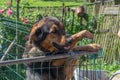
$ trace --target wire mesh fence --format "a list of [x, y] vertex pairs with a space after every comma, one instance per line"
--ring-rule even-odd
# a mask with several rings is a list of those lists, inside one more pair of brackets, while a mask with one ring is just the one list
[[[59, 76], [64, 74], [61, 74], [62, 69], [66, 69], [67, 66], [68, 71], [67, 69], [68, 73], [66, 74], [70, 74], [69, 71], [71, 71], [71, 67], [76, 67], [75, 71], [74, 72], [73, 80], [101, 80], [103, 79], [101, 78], [106, 76], [101, 76], [101, 73], [104, 73], [101, 71], [102, 67], [102, 62], [103, 52], [98, 52], [98, 54], [97, 54], [91, 52], [78, 52], [73, 55], [69, 54], [68, 55], [54, 56], [42, 57], [41, 59], [40, 57], [29, 59], [21, 59], [6, 61], [0, 62], [1, 67], [0, 68], [0, 72], [2, 76], [0, 78], [1, 80], [38, 80], [36, 72], [37, 73], [41, 74], [39, 76], [40, 79], [43, 79], [44, 75], [46, 79], [44, 80], [53, 80], [52, 78], [53, 74], [56, 78], [55, 80], [63, 79]], [[64, 59], [62, 58], [66, 58], [66, 62], [69, 62], [69, 65], [53, 66], [51, 66], [51, 64], [54, 60], [59, 59]], [[74, 59], [78, 59], [78, 64], [76, 65], [73, 64]], [[31, 66], [26, 68], [25, 65], [29, 66]], [[88, 55], [86, 54], [90, 54], [90, 56]], [[45, 74], [43, 73], [48, 72]], [[79, 55], [80, 57], [77, 56]], [[38, 61], [40, 62], [35, 62]], [[99, 65], [98, 63], [99, 61]], [[27, 79], [26, 78], [27, 75]]]
[[[95, 15], [91, 17], [89, 17], [89, 21], [87, 21], [83, 18], [77, 16], [73, 7], [65, 7], [65, 6], [57, 8], [49, 8], [51, 7], [45, 8], [24, 8], [23, 12], [29, 13], [34, 12], [35, 9], [37, 14], [38, 15], [32, 16], [30, 15], [32, 14], [27, 15], [23, 13], [20, 14], [22, 14], [32, 18], [33, 22], [42, 18], [42, 17], [49, 16], [53, 16], [57, 17], [62, 20], [66, 27], [67, 32], [70, 34], [71, 34], [75, 33], [84, 29], [89, 29], [87, 30], [93, 31], [93, 33], [97, 32], [95, 35], [95, 42], [101, 44], [104, 49], [105, 53], [101, 52], [96, 55], [92, 54], [88, 56], [89, 55], [80, 56], [78, 59], [79, 64], [77, 65], [72, 65], [72, 62], [70, 66], [75, 66], [76, 68], [74, 72], [73, 80], [108, 80], [108, 78], [105, 71], [101, 71], [103, 66], [102, 61], [103, 63], [103, 58], [106, 54], [106, 58], [104, 58], [108, 63], [110, 58], [111, 59], [116, 61], [120, 62], [119, 58], [118, 58], [120, 55], [120, 49], [119, 51], [120, 43], [119, 39], [116, 35], [116, 34], [120, 28], [119, 29], [120, 24], [119, 20], [120, 12], [120, 6], [116, 6], [118, 7], [118, 13], [113, 16], [111, 13], [106, 15], [107, 14], [103, 14], [107, 6], [105, 5], [110, 5], [114, 3], [112, 2], [106, 2], [104, 5], [100, 3], [101, 4], [96, 3], [95, 5], [91, 4], [89, 5], [85, 5], [86, 13], [90, 15], [88, 16]], [[20, 59], [23, 57], [21, 57], [24, 50], [24, 45], [27, 39], [26, 38], [29, 33], [32, 24], [30, 25], [26, 25], [22, 23], [15, 20], [10, 19], [2, 17], [1, 20], [1, 25], [2, 27], [0, 31], [0, 44], [1, 42], [0, 49], [0, 57], [1, 59], [4, 55], [7, 57], [3, 58], [7, 60], [13, 60]], [[0, 66], [0, 80], [26, 80], [26, 68], [24, 64], [15, 64], [13, 65]], [[83, 40], [83, 41], [78, 44], [80, 45], [84, 45], [89, 43], [89, 41], [85, 40]], [[60, 67], [55, 67], [53, 68], [57, 71]], [[40, 69], [42, 73], [42, 71], [43, 68], [45, 69], [46, 67], [42, 67], [42, 69], [41, 68], [37, 68]], [[59, 76], [58, 73], [60, 72], [56, 72], [56, 76], [58, 77]], [[50, 68], [52, 67], [48, 67], [47, 68], [50, 73]], [[12, 45], [12, 41], [14, 44], [11, 48], [10, 45]], [[48, 74], [49, 79], [47, 80], [50, 80], [50, 76]], [[81, 22], [85, 23], [86, 24], [81, 24]], [[99, 18], [95, 16], [99, 16], [101, 18]], [[19, 33], [16, 35], [16, 31]], [[37, 69], [34, 67], [33, 65], [33, 69]], [[97, 21], [97, 26], [96, 23], [96, 19]], [[114, 59], [114, 57], [116, 58], [117, 60]], [[116, 55], [114, 56], [114, 52]], [[50, 64], [49, 62], [48, 65]], [[60, 66], [63, 67], [65, 66]], [[17, 40], [16, 37], [17, 36]]]
[[[4, 59], [11, 60], [13, 60], [20, 59], [22, 55], [24, 48], [24, 43], [21, 43], [23, 42], [21, 41], [25, 39], [23, 37], [19, 39], [21, 42], [17, 43], [19, 42], [14, 42], [14, 45], [8, 50], [8, 46], [12, 43], [12, 41], [14, 38], [16, 34], [14, 34], [16, 30], [16, 28], [14, 27], [16, 23], [13, 23], [15, 22], [8, 19], [7, 21], [4, 17], [3, 19], [3, 23], [2, 24], [4, 29], [2, 31], [2, 35], [7, 35], [3, 37], [2, 36], [3, 41], [1, 47], [2, 45], [1, 60], [3, 56], [7, 49], [8, 51], [9, 53], [6, 54]], [[88, 74], [86, 73], [82, 74], [80, 73], [78, 76], [78, 71], [81, 70], [83, 70], [79, 72], [84, 72], [91, 70], [96, 70], [94, 71], [92, 76], [95, 76], [96, 75], [96, 71], [97, 69], [99, 74], [101, 71], [101, 67], [102, 67], [101, 65], [96, 63], [96, 61], [103, 63], [102, 62], [102, 55], [104, 54], [100, 55], [100, 52], [99, 55], [83, 56], [82, 57], [77, 60], [79, 60], [79, 64], [77, 65], [72, 65], [72, 63], [70, 63], [69, 67], [74, 66], [79, 67], [75, 70], [77, 70], [77, 74], [75, 73], [75, 77], [72, 78], [79, 78], [77, 80], [80, 78], [84, 80], [85, 79], [86, 79]], [[16, 64], [9, 66], [8, 64], [12, 62], [8, 62], [6, 66], [4, 66], [0, 67], [0, 72], [2, 76], [0, 78], [2, 80], [26, 80], [26, 70], [30, 71], [29, 70], [28, 68], [27, 70], [24, 64]], [[24, 25], [23, 25], [20, 23], [17, 24], [17, 25], [19, 29], [18, 28], [18, 32], [20, 32], [22, 36], [28, 33], [26, 32], [29, 31], [29, 24], [28, 26]], [[40, 66], [41, 68], [37, 68], [38, 70], [40, 69], [41, 71], [45, 69], [47, 69], [49, 71], [51, 70], [51, 66], [49, 67], [45, 67], [43, 65]], [[57, 66], [59, 67], [53, 67], [55, 70], [56, 72], [57, 70], [58, 69], [62, 67], [66, 67], [64, 66], [59, 66], [61, 67]], [[95, 78], [93, 77], [87, 77], [94, 80], [96, 77]], [[14, 31], [12, 33], [12, 35], [11, 32], [11, 31], [9, 33], [9, 29], [10, 30]], [[33, 65], [33, 72], [35, 68], [36, 71], [36, 69]], [[17, 53], [13, 52], [15, 51], [19, 53]], [[83, 77], [79, 77], [79, 75], [81, 76]], [[11, 37], [10, 35], [8, 34], [11, 34]], [[50, 79], [51, 78], [47, 79], [50, 80]], [[26, 28], [21, 28], [24, 27]], [[19, 34], [18, 36], [20, 36]], [[101, 55], [101, 59], [100, 57]], [[99, 56], [99, 60], [98, 58]], [[49, 62], [48, 64], [50, 64]], [[42, 68], [41, 66], [42, 66], [43, 66]], [[99, 75], [101, 75], [100, 73]], [[35, 78], [34, 76], [33, 78]], [[58, 77], [58, 74], [57, 75]], [[76, 76], [77, 75], [77, 77]]]

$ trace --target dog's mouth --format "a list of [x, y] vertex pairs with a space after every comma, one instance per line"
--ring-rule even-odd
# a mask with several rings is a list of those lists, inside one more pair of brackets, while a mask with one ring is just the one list
[[53, 46], [59, 50], [60, 51], [68, 51], [70, 49], [70, 45], [64, 46], [66, 45], [61, 45], [54, 42], [53, 41]]
[[64, 48], [65, 50], [69, 50], [70, 48], [70, 46], [65, 46]]
[[66, 44], [65, 45], [61, 45], [57, 43], [53, 42], [53, 46], [59, 50], [63, 50], [68, 51], [70, 48], [72, 43], [73, 43], [72, 39], [68, 39]]

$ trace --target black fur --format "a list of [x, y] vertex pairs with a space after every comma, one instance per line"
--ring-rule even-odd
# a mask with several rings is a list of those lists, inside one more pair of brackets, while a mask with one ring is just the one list
[[[50, 77], [53, 79], [57, 79], [60, 73], [61, 75], [63, 72], [63, 66], [52, 66], [51, 63], [53, 62], [34, 62], [36, 63], [31, 63], [27, 65], [27, 66], [31, 73], [34, 73], [32, 74], [36, 73], [42, 76], [43, 75], [49, 74], [49, 78]], [[50, 78], [46, 79], [49, 80], [49, 79]], [[42, 80], [41, 78], [40, 80]]]
[[39, 47], [42, 42], [42, 40], [43, 42], [49, 33], [49, 31], [50, 29], [48, 25], [44, 25], [38, 29], [37, 30], [35, 34], [38, 38], [38, 40], [34, 42], [35, 46], [38, 46]]

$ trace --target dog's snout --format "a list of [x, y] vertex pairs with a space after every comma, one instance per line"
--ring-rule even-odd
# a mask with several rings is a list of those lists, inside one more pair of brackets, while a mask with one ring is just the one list
[[67, 39], [67, 42], [68, 44], [72, 44], [73, 42], [72, 38], [68, 38], [70, 39]]

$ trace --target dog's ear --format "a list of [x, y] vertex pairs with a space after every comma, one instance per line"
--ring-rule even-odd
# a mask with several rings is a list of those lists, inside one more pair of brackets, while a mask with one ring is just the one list
[[37, 44], [41, 44], [42, 41], [44, 41], [49, 32], [49, 29], [47, 25], [43, 25], [43, 26], [38, 28], [37, 30], [36, 28], [36, 31], [34, 35], [36, 38], [36, 39], [37, 40], [33, 41], [37, 46]]
[[36, 31], [37, 36], [38, 34], [38, 39], [39, 41], [43, 41], [45, 39], [49, 32], [49, 26], [48, 25], [44, 25]]
[[34, 30], [30, 32], [29, 41], [30, 44], [32, 44], [36, 41], [38, 40], [38, 35], [41, 34], [41, 30], [39, 29], [34, 29]]
[[41, 28], [38, 28], [35, 33], [35, 37], [36, 35], [38, 39], [42, 39], [44, 31], [43, 32]]

